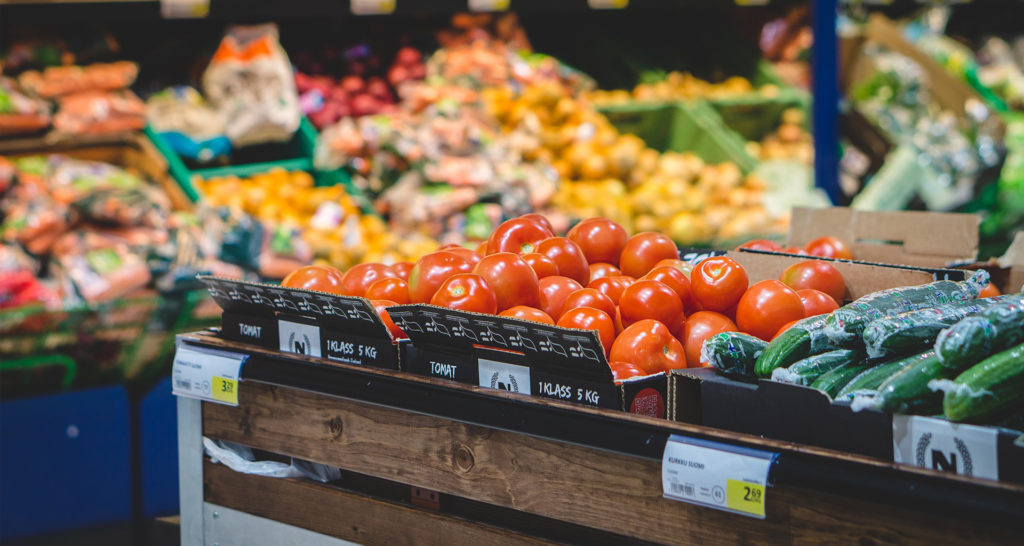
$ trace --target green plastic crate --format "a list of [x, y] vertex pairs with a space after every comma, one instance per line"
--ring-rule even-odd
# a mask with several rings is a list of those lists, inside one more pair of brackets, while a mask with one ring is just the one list
[[808, 112], [810, 105], [810, 96], [805, 92], [793, 89], [781, 89], [777, 95], [768, 97], [761, 93], [748, 93], [732, 97], [712, 99], [709, 103], [721, 117], [724, 124], [748, 141], [759, 141], [771, 132], [778, 128], [782, 114], [786, 109], [795, 108]]

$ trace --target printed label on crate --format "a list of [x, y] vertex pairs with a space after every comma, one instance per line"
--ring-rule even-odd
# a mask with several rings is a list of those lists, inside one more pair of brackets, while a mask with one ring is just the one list
[[997, 428], [953, 423], [945, 420], [919, 416], [898, 415], [893, 417], [893, 442], [895, 462], [976, 477], [998, 480]]
[[278, 320], [279, 349], [284, 352], [315, 357], [321, 357], [321, 345], [320, 330], [318, 326], [283, 320]]
[[770, 468], [778, 454], [673, 435], [666, 444], [662, 464], [663, 495], [667, 498], [698, 504], [762, 519], [765, 519], [765, 504]]
[[718, 256], [723, 256], [727, 254], [727, 250], [722, 250], [699, 248], [682, 248], [680, 251], [680, 260], [688, 263], [692, 265], [696, 265], [707, 258]]
[[326, 359], [356, 365], [387, 365], [384, 367], [392, 367], [394, 358], [394, 348], [390, 341], [382, 339], [373, 339], [325, 329], [321, 331]]
[[492, 12], [507, 11], [509, 8], [510, 0], [468, 0], [468, 10], [474, 12]]
[[178, 342], [172, 367], [172, 391], [175, 395], [201, 399], [233, 406], [238, 406], [238, 386], [241, 368], [249, 355], [187, 345]]
[[505, 363], [482, 358], [478, 360], [479, 386], [489, 388], [494, 388], [528, 395], [532, 394], [530, 369], [528, 367]]

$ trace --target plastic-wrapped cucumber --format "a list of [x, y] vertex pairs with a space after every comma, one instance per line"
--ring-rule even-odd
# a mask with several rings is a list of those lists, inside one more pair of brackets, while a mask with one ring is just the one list
[[805, 358], [791, 365], [787, 368], [777, 368], [772, 373], [772, 380], [800, 385], [810, 385], [822, 375], [844, 365], [857, 362], [859, 358], [857, 350], [839, 349]]
[[919, 286], [903, 287], [879, 291], [865, 296], [832, 312], [826, 320], [824, 329], [825, 333], [833, 343], [843, 347], [855, 342], [869, 322], [881, 318], [919, 309], [938, 306], [960, 301], [976, 299], [981, 290], [989, 281], [989, 274], [981, 269], [962, 282], [943, 280]]
[[929, 355], [892, 376], [880, 385], [873, 400], [873, 405], [886, 412], [908, 414], [912, 413], [931, 414], [941, 411], [942, 401], [942, 393], [929, 388], [929, 382], [938, 379], [948, 379], [956, 375], [956, 372], [942, 366], [934, 353], [930, 351]]
[[1015, 294], [1011, 298], [974, 315], [961, 320], [955, 324], [939, 333], [935, 343], [935, 350], [942, 365], [956, 371], [961, 371], [997, 352], [1020, 343], [1024, 340], [1024, 295]]
[[818, 315], [800, 320], [769, 343], [767, 347], [761, 353], [755, 365], [755, 372], [758, 377], [770, 378], [775, 369], [785, 367], [812, 355], [821, 353], [839, 347], [830, 341], [824, 332], [825, 321], [828, 315]]
[[862, 395], [868, 392], [874, 392], [889, 378], [903, 370], [927, 358], [934, 358], [934, 351], [928, 351], [924, 353], [879, 364], [861, 373], [848, 383], [838, 394], [836, 398], [844, 398], [851, 397], [856, 394]]
[[959, 375], [951, 382], [945, 381], [932, 383], [932, 387], [937, 387], [946, 392], [943, 398], [943, 409], [947, 418], [954, 421], [979, 421], [1005, 413], [1024, 404], [1024, 343], [985, 359]]
[[962, 301], [903, 313], [874, 320], [867, 324], [863, 331], [862, 336], [867, 353], [870, 358], [882, 358], [892, 355], [905, 355], [922, 351], [934, 344], [934, 340], [941, 330], [950, 326], [962, 319], [980, 312], [1007, 300], [1020, 297], [1014, 295]]
[[872, 364], [867, 362], [854, 362], [844, 364], [818, 377], [810, 386], [826, 393], [830, 398], [834, 398], [851, 380], [864, 371], [872, 367]]
[[753, 336], [739, 332], [723, 332], [710, 337], [703, 343], [701, 351], [701, 360], [706, 361], [718, 370], [726, 374], [754, 378], [754, 365], [760, 352], [767, 346], [766, 342]]

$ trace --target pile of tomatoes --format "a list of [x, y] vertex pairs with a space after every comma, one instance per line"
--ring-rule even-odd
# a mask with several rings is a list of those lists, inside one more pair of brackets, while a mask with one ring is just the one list
[[804, 248], [794, 247], [783, 247], [776, 242], [764, 239], [755, 239], [740, 245], [737, 249], [747, 249], [764, 251], [787, 254], [801, 255], [850, 260], [855, 259], [849, 245], [840, 239], [833, 236], [823, 236], [810, 241]]
[[505, 221], [476, 250], [450, 245], [423, 256], [416, 262], [360, 264], [343, 273], [326, 266], [301, 267], [283, 280], [283, 285], [371, 299], [396, 339], [406, 336], [387, 318], [387, 307], [398, 304], [427, 303], [453, 309], [504, 316], [597, 332], [616, 380], [653, 374], [671, 369], [700, 366], [700, 349], [705, 339], [720, 332], [740, 330], [768, 340], [790, 322], [836, 308], [846, 289], [840, 274], [827, 262], [811, 261], [796, 264], [784, 273], [781, 281], [763, 281], [748, 287], [747, 273], [736, 261], [726, 257], [710, 258], [693, 267], [678, 259], [678, 249], [671, 239], [661, 233], [647, 232], [629, 236], [623, 227], [604, 217], [589, 218], [574, 226], [564, 237], [556, 236], [547, 218], [535, 213]]

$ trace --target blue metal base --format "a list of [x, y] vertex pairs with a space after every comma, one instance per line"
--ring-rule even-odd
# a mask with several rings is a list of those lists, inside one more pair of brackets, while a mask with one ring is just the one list
[[172, 395], [171, 381], [169, 377], [156, 384], [142, 399], [140, 410], [140, 433], [142, 470], [141, 474], [142, 489], [143, 517], [150, 518], [178, 514], [179, 510], [177, 429], [177, 411], [176, 398]]

